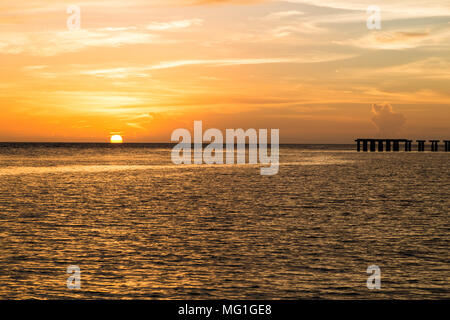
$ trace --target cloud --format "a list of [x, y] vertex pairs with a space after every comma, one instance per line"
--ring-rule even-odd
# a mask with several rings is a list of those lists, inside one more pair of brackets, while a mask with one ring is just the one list
[[145, 73], [144, 70], [136, 68], [126, 67], [119, 67], [117, 68], [104, 69], [94, 70], [82, 71], [81, 74], [108, 78], [117, 78], [119, 79], [131, 77], [148, 77], [148, 74]]
[[317, 54], [313, 55], [307, 55], [303, 58], [298, 57], [292, 58], [288, 57], [284, 58], [250, 58], [210, 59], [186, 60], [163, 61], [152, 65], [144, 65], [133, 67], [121, 67], [102, 69], [81, 70], [74, 73], [91, 76], [110, 78], [149, 77], [148, 71], [152, 71], [193, 66], [216, 67], [224, 67], [244, 65], [280, 64], [287, 63], [297, 63], [301, 64], [312, 63], [317, 63], [342, 60], [354, 57], [354, 55], [334, 54], [336, 55], [328, 54]]
[[406, 122], [406, 119], [404, 115], [393, 111], [393, 107], [388, 103], [381, 103], [377, 104], [372, 104], [372, 111], [373, 115], [372, 120], [379, 132], [383, 135], [395, 135], [401, 132], [403, 127]]
[[[450, 15], [450, 8], [446, 2], [441, 0], [428, 0], [426, 6], [422, 0], [398, 0], [394, 1], [390, 0], [379, 0], [375, 3], [382, 9], [383, 20], [387, 14], [392, 18], [412, 18], [446, 16]], [[308, 5], [351, 11], [360, 11], [365, 13], [367, 8], [371, 3], [366, 0], [323, 0], [319, 2], [316, 0], [286, 0], [287, 2], [307, 4]]]
[[362, 38], [356, 39], [351, 39], [344, 41], [335, 41], [333, 43], [353, 46], [361, 48], [372, 49], [397, 50], [408, 49], [419, 47], [442, 46], [447, 46], [447, 44], [450, 39], [450, 31], [445, 29], [440, 31], [436, 29], [431, 31], [427, 30], [395, 31], [370, 33]]
[[35, 65], [33, 66], [27, 66], [23, 67], [23, 70], [28, 71], [41, 70], [49, 67], [46, 65]]
[[285, 11], [275, 12], [271, 13], [264, 18], [271, 20], [286, 18], [292, 17], [305, 15], [305, 13], [300, 11], [295, 10], [291, 10], [289, 11]]
[[179, 3], [184, 4], [193, 4], [202, 5], [221, 4], [245, 5], [254, 3], [265, 2], [270, 2], [270, 0], [179, 0]]
[[146, 72], [154, 70], [160, 70], [188, 66], [205, 66], [218, 67], [223, 66], [246, 65], [266, 64], [277, 63], [284, 63], [295, 62], [297, 61], [287, 58], [256, 58], [254, 59], [218, 59], [188, 60], [166, 61], [152, 65], [148, 65], [137, 67], [122, 67], [103, 69], [88, 70], [79, 72], [80, 74], [100, 77], [111, 78], [143, 77], [149, 76]]
[[89, 47], [119, 47], [124, 45], [141, 44], [146, 44], [155, 42], [159, 38], [155, 35], [144, 32], [121, 31], [89, 30], [82, 29], [77, 31], [39, 32], [20, 33], [14, 32], [0, 34], [0, 53], [12, 54], [27, 53], [38, 56], [53, 56], [63, 53], [79, 51]]
[[131, 27], [109, 27], [98, 29], [101, 31], [120, 31], [135, 30], [138, 28], [134, 26]]
[[190, 19], [188, 20], [182, 20], [167, 22], [154, 22], [150, 24], [146, 27], [147, 30], [156, 31], [163, 31], [177, 29], [181, 29], [190, 27], [195, 26], [200, 26], [204, 23], [202, 19]]
[[63, 31], [59, 30], [19, 32], [15, 31], [8, 31], [0, 32], [0, 53], [11, 54], [18, 54], [25, 53], [37, 56], [53, 56], [70, 52], [77, 52], [88, 48], [99, 47], [119, 47], [128, 45], [161, 43], [176, 42], [175, 40], [163, 40], [160, 34], [165, 31], [184, 29], [196, 26], [201, 26], [204, 20], [198, 19], [189, 19], [187, 20], [182, 20], [163, 22], [154, 22], [149, 25], [140, 27], [133, 26], [119, 27], [108, 27], [92, 29], [87, 29], [83, 28], [75, 31]]
[[417, 77], [421, 79], [450, 79], [450, 60], [437, 57], [428, 57], [428, 58], [404, 64], [392, 66], [375, 70], [374, 73], [378, 73], [382, 76], [389, 74], [392, 76], [400, 76]]
[[280, 63], [316, 63], [349, 59], [355, 55], [335, 54], [329, 54], [325, 55], [317, 54], [306, 55], [302, 58], [298, 57], [274, 58], [263, 58], [219, 59], [210, 59], [188, 60], [182, 60], [162, 62], [158, 64], [147, 67], [146, 70], [155, 70], [172, 68], [195, 65], [200, 65], [217, 67], [241, 65], [275, 64]]

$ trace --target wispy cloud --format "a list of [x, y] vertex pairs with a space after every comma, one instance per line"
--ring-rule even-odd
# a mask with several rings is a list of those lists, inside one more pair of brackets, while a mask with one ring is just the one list
[[35, 65], [33, 66], [27, 66], [22, 68], [26, 71], [28, 71], [41, 70], [49, 67], [46, 65]]
[[394, 50], [409, 49], [418, 47], [435, 46], [449, 46], [450, 36], [450, 29], [444, 29], [442, 30], [412, 30], [404, 31], [400, 30], [396, 31], [374, 32], [368, 34], [358, 39], [351, 39], [343, 41], [334, 41], [338, 44], [349, 45], [362, 48], [373, 49], [383, 49]]
[[146, 68], [142, 69], [129, 67], [119, 67], [117, 68], [103, 69], [83, 71], [79, 73], [85, 75], [89, 75], [108, 78], [117, 78], [140, 77], [146, 77], [149, 75], [144, 72]]
[[395, 13], [395, 18], [412, 18], [429, 17], [450, 16], [450, 6], [441, 0], [429, 0], [425, 3], [420, 0], [398, 0], [394, 1], [388, 0], [379, 0], [374, 3], [361, 0], [323, 0], [319, 2], [315, 0], [286, 0], [287, 2], [307, 4], [309, 5], [344, 10], [366, 12], [368, 6], [374, 4], [378, 6], [382, 9], [383, 13], [389, 15], [393, 18]]
[[9, 31], [0, 31], [0, 53], [9, 54], [19, 54], [23, 53], [38, 56], [53, 56], [70, 52], [77, 52], [88, 48], [101, 47], [119, 47], [127, 45], [176, 42], [179, 40], [173, 39], [164, 39], [159, 33], [166, 31], [184, 29], [196, 26], [202, 26], [203, 20], [199, 19], [190, 19], [188, 20], [180, 20], [165, 22], [155, 22], [145, 27], [132, 26], [122, 27], [84, 28], [74, 31], [62, 30], [60, 29], [52, 31], [29, 31], [25, 32]]
[[162, 31], [187, 28], [195, 26], [200, 26], [204, 23], [202, 19], [190, 19], [188, 20], [182, 20], [166, 22], [153, 22], [146, 27], [147, 30], [156, 31]]
[[264, 17], [269, 20], [273, 20], [285, 18], [295, 17], [305, 15], [305, 13], [301, 11], [295, 10], [291, 10], [287, 11], [283, 11], [275, 12], [269, 14]]
[[76, 52], [91, 47], [117, 47], [125, 45], [150, 43], [155, 42], [158, 38], [157, 36], [149, 33], [141, 32], [121, 31], [117, 32], [101, 30], [92, 30], [83, 29], [75, 31], [42, 32], [16, 33], [18, 32], [0, 33], [0, 53], [13, 54], [25, 53], [38, 56], [52, 56], [69, 52]]
[[147, 72], [182, 67], [195, 66], [218, 67], [245, 65], [275, 64], [294, 63], [316, 63], [346, 59], [353, 57], [353, 55], [341, 54], [321, 54], [311, 55], [311, 54], [303, 57], [283, 58], [258, 58], [236, 59], [209, 59], [187, 60], [164, 61], [156, 64], [133, 67], [120, 67], [104, 69], [84, 70], [78, 72], [79, 74], [111, 78], [140, 77], [146, 77], [150, 75]]
[[[384, 75], [388, 74], [391, 76], [404, 77], [405, 75], [417, 77], [421, 79], [450, 79], [450, 60], [446, 60], [441, 58], [434, 57], [430, 57], [425, 59], [404, 64], [383, 68], [372, 70], [373, 73]], [[366, 72], [370, 72], [367, 69]]]

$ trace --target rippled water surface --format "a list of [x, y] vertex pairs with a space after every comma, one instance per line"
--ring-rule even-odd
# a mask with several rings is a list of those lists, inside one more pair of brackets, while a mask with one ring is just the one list
[[[175, 166], [170, 161], [170, 145], [26, 145], [0, 144], [0, 299], [57, 298], [233, 299], [326, 298], [363, 299], [450, 298], [449, 234], [450, 182], [449, 153], [357, 153], [349, 146], [282, 146], [280, 152], [280, 172], [274, 176], [261, 176], [258, 165]], [[366, 268], [374, 264], [381, 268], [382, 288], [378, 291], [368, 290]], [[66, 269], [69, 265], [78, 265], [81, 270], [81, 290], [68, 290]]]

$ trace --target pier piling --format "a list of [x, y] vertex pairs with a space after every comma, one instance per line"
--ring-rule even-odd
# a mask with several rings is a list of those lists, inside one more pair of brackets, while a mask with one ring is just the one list
[[445, 146], [445, 152], [450, 152], [450, 140], [444, 140]]
[[400, 151], [400, 149], [399, 140], [394, 140], [393, 147], [393, 151], [396, 152]]
[[386, 152], [390, 152], [391, 150], [391, 140], [386, 140]]
[[375, 140], [370, 140], [370, 150], [371, 152], [375, 152], [376, 150], [376, 145]]
[[425, 150], [425, 144], [426, 140], [417, 140], [418, 144], [418, 151], [420, 152], [424, 152]]
[[433, 152], [437, 152], [439, 149], [439, 144], [440, 140], [428, 140], [432, 143], [431, 146], [431, 151]]
[[379, 152], [383, 152], [384, 150], [383, 140], [378, 140], [378, 150]]

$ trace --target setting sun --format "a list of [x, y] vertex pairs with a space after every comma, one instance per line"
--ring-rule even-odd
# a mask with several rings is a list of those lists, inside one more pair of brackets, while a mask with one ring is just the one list
[[123, 139], [121, 135], [113, 135], [112, 137], [111, 135], [110, 142], [113, 143], [123, 143]]

